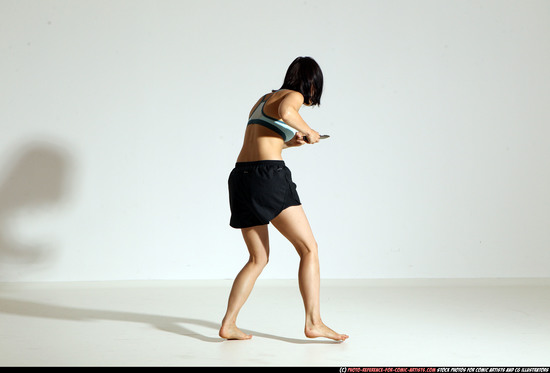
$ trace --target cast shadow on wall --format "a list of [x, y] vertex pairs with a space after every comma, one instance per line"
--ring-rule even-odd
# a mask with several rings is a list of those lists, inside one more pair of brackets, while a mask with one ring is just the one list
[[43, 212], [62, 201], [66, 195], [70, 160], [66, 151], [56, 145], [45, 143], [31, 143], [21, 148], [0, 173], [0, 264], [2, 268], [0, 280], [9, 280], [10, 273], [20, 274], [28, 271], [33, 267], [46, 265], [53, 254], [47, 242], [41, 242], [39, 237], [37, 242], [27, 243], [24, 238], [18, 236], [15, 226], [25, 225], [25, 216]]

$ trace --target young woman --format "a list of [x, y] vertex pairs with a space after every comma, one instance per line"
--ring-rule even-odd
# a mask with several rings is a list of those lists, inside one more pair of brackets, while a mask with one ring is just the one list
[[231, 212], [230, 226], [240, 229], [251, 257], [237, 276], [230, 293], [227, 310], [219, 332], [220, 337], [228, 339], [249, 339], [253, 337], [236, 328], [236, 320], [238, 313], [250, 294], [256, 280], [268, 262], [269, 252], [268, 223], [270, 223], [294, 245], [300, 257], [299, 274], [299, 286], [305, 308], [305, 335], [310, 338], [324, 337], [343, 342], [349, 336], [332, 331], [322, 322], [320, 312], [320, 276], [317, 244], [301, 204], [289, 170], [282, 159], [282, 150], [286, 148], [317, 143], [320, 138], [319, 133], [311, 128], [298, 113], [302, 105], [310, 106], [319, 105], [323, 86], [323, 77], [321, 69], [313, 59], [308, 57], [299, 57], [289, 66], [281, 90], [264, 95], [251, 110], [242, 148], [228, 180]]

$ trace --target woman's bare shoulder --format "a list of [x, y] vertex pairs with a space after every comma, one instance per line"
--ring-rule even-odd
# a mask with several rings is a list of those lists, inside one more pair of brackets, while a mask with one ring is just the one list
[[286, 89], [282, 89], [278, 91], [275, 91], [274, 95], [278, 95], [279, 98], [287, 98], [291, 100], [302, 100], [303, 102], [303, 96], [300, 92], [292, 90]]
[[281, 98], [281, 102], [285, 101], [284, 102], [292, 105], [293, 106], [299, 107], [304, 104], [304, 97], [300, 92], [291, 90], [285, 90], [284, 96]]

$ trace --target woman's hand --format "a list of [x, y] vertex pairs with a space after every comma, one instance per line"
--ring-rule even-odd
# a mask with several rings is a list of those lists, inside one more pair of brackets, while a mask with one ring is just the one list
[[305, 136], [301, 133], [300, 132], [296, 132], [295, 136], [292, 139], [285, 143], [285, 146], [288, 147], [295, 147], [300, 146], [306, 144]]
[[320, 136], [318, 132], [311, 130], [311, 131], [307, 136], [304, 134], [300, 132], [296, 132], [295, 136], [290, 140], [284, 144], [285, 148], [303, 146], [301, 145], [307, 144], [311, 144], [316, 143], [320, 140]]
[[305, 137], [304, 135], [304, 139], [307, 143], [312, 144], [319, 142], [320, 138], [320, 134], [316, 131], [312, 129]]

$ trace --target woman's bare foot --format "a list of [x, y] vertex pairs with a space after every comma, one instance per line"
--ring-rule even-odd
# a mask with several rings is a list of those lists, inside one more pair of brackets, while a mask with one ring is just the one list
[[329, 328], [321, 322], [315, 324], [311, 323], [306, 325], [305, 329], [305, 333], [306, 337], [310, 338], [314, 338], [323, 337], [335, 340], [336, 341], [344, 341], [350, 337], [348, 335], [336, 333], [336, 332]]
[[222, 324], [222, 328], [221, 326], [219, 333], [219, 336], [225, 339], [232, 340], [247, 340], [252, 338], [252, 335], [247, 334], [238, 329], [235, 324], [231, 324], [225, 325]]

